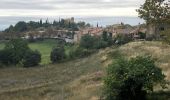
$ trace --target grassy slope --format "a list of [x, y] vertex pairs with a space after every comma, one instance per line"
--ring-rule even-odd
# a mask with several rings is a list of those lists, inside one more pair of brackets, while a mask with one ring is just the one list
[[[30, 69], [18, 68], [8, 68], [0, 70], [0, 100], [56, 100], [96, 100], [101, 93], [102, 79], [104, 72], [105, 66], [112, 62], [107, 56], [108, 52], [112, 52], [116, 49], [107, 48], [107, 49], [101, 51], [89, 57], [76, 60], [60, 64], [53, 65], [49, 65], [45, 67], [29, 68]], [[170, 80], [170, 68], [168, 67], [170, 63], [170, 46], [168, 46], [159, 42], [134, 42], [121, 46], [118, 50], [126, 56], [131, 57], [135, 56], [139, 54], [149, 54], [158, 60], [157, 64], [163, 69], [163, 71], [167, 76], [167, 80]], [[164, 100], [170, 97], [166, 97]]]
[[[96, 96], [98, 92], [97, 88], [92, 88], [92, 92], [89, 85], [93, 85], [97, 84], [101, 77], [102, 65], [99, 57], [96, 53], [95, 55], [82, 59], [75, 60], [70, 62], [60, 64], [45, 66], [47, 67], [41, 67], [25, 69], [23, 68], [13, 68], [1, 69], [0, 72], [0, 100], [31, 100], [65, 100], [69, 98], [69, 100], [80, 100], [80, 98], [84, 98], [81, 100], [86, 100], [90, 99], [92, 95]], [[82, 95], [79, 94], [83, 92], [83, 90], [85, 95], [81, 94]], [[82, 84], [82, 90], [80, 87]], [[84, 85], [88, 87], [86, 89]], [[86, 80], [86, 76], [88, 77]], [[77, 91], [81, 90], [81, 92]]]

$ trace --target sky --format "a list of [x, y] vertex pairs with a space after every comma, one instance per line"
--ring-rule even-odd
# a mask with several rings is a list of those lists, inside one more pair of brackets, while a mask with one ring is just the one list
[[28, 17], [27, 18], [36, 18], [45, 17], [43, 18], [60, 16], [63, 17], [72, 17], [70, 16], [77, 17], [99, 17], [103, 16], [106, 17], [119, 16], [136, 17], [138, 16], [136, 10], [140, 5], [144, 3], [144, 0], [0, 0], [0, 28], [6, 24], [1, 24], [8, 20], [11, 20], [11, 22], [6, 22], [8, 23], [12, 23], [13, 20], [11, 19], [18, 18]]
[[143, 0], [0, 0], [0, 16], [59, 16], [57, 15], [64, 16], [137, 16], [135, 9], [139, 8], [139, 6], [145, 1]]

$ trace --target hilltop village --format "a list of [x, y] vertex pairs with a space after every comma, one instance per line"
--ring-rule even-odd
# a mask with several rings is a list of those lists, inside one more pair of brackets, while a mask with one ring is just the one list
[[[59, 21], [54, 21], [51, 25], [47, 18], [46, 23], [43, 23], [41, 19], [39, 22], [35, 22], [31, 21], [27, 23], [23, 22], [20, 22], [15, 25], [16, 26], [11, 26], [4, 31], [4, 34], [6, 35], [1, 34], [1, 37], [5, 37], [5, 39], [14, 38], [12, 37], [18, 36], [24, 39], [49, 39], [47, 38], [54, 39], [59, 39], [63, 40], [68, 43], [79, 43], [81, 39], [81, 37], [85, 35], [86, 34], [88, 34], [92, 36], [100, 37], [103, 33], [103, 32], [107, 32], [107, 34], [108, 36], [113, 38], [119, 34], [125, 35], [135, 40], [139, 39], [143, 39], [140, 35], [139, 33], [143, 33], [145, 34], [147, 30], [146, 29], [145, 25], [141, 24], [142, 25], [133, 26], [126, 24], [125, 24], [121, 22], [120, 24], [109, 25], [105, 27], [100, 26], [97, 22], [96, 25], [97, 26], [92, 26], [89, 24], [84, 23], [86, 22], [80, 22], [76, 23], [73, 17], [72, 18], [64, 19], [59, 19]], [[37, 26], [34, 24], [40, 24], [39, 27], [29, 28], [29, 26]], [[16, 31], [15, 32], [17, 26], [17, 25], [19, 26], [17, 27], [24, 28]], [[28, 25], [24, 27], [24, 24], [30, 24]], [[20, 27], [20, 23], [23, 26], [21, 27]], [[14, 35], [15, 34], [17, 35]]]

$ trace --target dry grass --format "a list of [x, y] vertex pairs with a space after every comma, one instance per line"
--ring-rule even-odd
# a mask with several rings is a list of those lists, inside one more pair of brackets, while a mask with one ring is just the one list
[[[133, 57], [139, 55], [151, 55], [157, 59], [157, 65], [161, 67], [163, 71], [167, 76], [166, 79], [170, 81], [170, 46], [163, 44], [159, 42], [133, 42], [128, 44], [127, 44], [118, 48], [107, 48], [104, 50], [102, 50], [95, 54], [86, 58], [76, 60], [64, 63], [52, 65], [48, 65], [39, 67], [26, 69], [24, 68], [5, 68], [0, 70], [0, 100], [98, 100], [100, 95], [102, 91], [102, 86], [103, 84], [102, 79], [104, 75], [104, 71], [105, 67], [113, 61], [106, 55], [116, 50], [122, 53], [127, 57]], [[119, 56], [118, 54], [114, 56]]]
[[[94, 95], [99, 96], [95, 93], [98, 89], [92, 84], [96, 82], [101, 83], [101, 77], [102, 77], [99, 72], [103, 70], [102, 64], [100, 60], [100, 55], [96, 54], [93, 54], [95, 55], [89, 57], [72, 61], [65, 63], [53, 65], [49, 65], [45, 67], [29, 68], [30, 69], [20, 68], [5, 68], [0, 70], [0, 100], [52, 100], [69, 100], [72, 98], [71, 100], [80, 100], [80, 99], [77, 98], [82, 98], [81, 100], [88, 100], [87, 99], [87, 97], [90, 98]], [[79, 88], [80, 87], [75, 84], [79, 84], [77, 80], [81, 82], [81, 90], [82, 95], [76, 92], [76, 88], [80, 89]], [[89, 80], [92, 80], [89, 84], [90, 88], [84, 89], [83, 87], [87, 85]], [[98, 78], [95, 76], [100, 75]], [[96, 74], [92, 75], [94, 74], [92, 73], [98, 73]], [[89, 89], [91, 93], [88, 91]], [[93, 99], [95, 98], [94, 96]]]
[[170, 46], [166, 44], [164, 44], [160, 42], [134, 42], [127, 44], [119, 48], [119, 51], [123, 53], [125, 56], [131, 58], [129, 57], [134, 57], [140, 55], [149, 55], [153, 57], [155, 60], [156, 58], [157, 66], [158, 66], [162, 69], [166, 76], [167, 76], [166, 79], [170, 81], [170, 65], [169, 67], [170, 63]]

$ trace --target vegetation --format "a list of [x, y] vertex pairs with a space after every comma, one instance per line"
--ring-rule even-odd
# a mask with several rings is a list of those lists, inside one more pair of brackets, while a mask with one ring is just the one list
[[107, 46], [112, 46], [114, 44], [113, 40], [111, 35], [110, 37], [110, 34], [105, 31], [104, 30], [102, 37], [98, 37], [92, 36], [88, 34], [87, 34], [83, 36], [82, 37], [80, 43], [80, 47], [82, 47], [88, 49], [99, 49], [109, 47]]
[[50, 23], [48, 19], [44, 22], [42, 20], [42, 18], [39, 22], [29, 21], [31, 22], [26, 22], [22, 21], [18, 22], [15, 26], [11, 25], [9, 28], [5, 29], [5, 32], [8, 33], [15, 34], [17, 36], [21, 35], [18, 33], [21, 33], [27, 31], [34, 30], [41, 27], [46, 27], [44, 28], [51, 27], [55, 27], [57, 29], [67, 29], [71, 31], [75, 31], [79, 29], [80, 28], [84, 27], [88, 27], [90, 25], [85, 23], [86, 22], [80, 22], [76, 23], [74, 22], [70, 22], [64, 19], [59, 20], [61, 21], [55, 21], [54, 19], [53, 23]]
[[116, 39], [114, 39], [116, 44], [121, 45], [125, 44], [133, 40], [132, 39], [132, 38], [127, 36], [127, 35], [122, 34], [118, 34], [115, 38]]
[[[111, 46], [115, 43], [114, 42], [112, 38], [112, 33], [109, 33], [105, 31], [103, 31], [102, 38], [103, 41], [100, 42], [104, 42], [108, 45], [104, 45], [107, 46]], [[103, 43], [101, 43], [101, 44], [102, 44]]]
[[[50, 54], [53, 48], [57, 45], [58, 45], [58, 44], [57, 40], [48, 39], [41, 41], [37, 41], [29, 43], [29, 47], [32, 48], [30, 49], [34, 51], [37, 50], [41, 53], [42, 57], [41, 55], [41, 63], [39, 64], [44, 65], [46, 65], [50, 63], [51, 63], [50, 56]], [[68, 47], [67, 49], [69, 49]]]
[[95, 52], [95, 50], [91, 50], [82, 48], [82, 47], [77, 46], [75, 47], [71, 49], [70, 48], [69, 55], [69, 59], [77, 58], [81, 58], [86, 57], [90, 55]]
[[155, 24], [165, 22], [168, 20], [169, 20], [169, 14], [170, 14], [168, 6], [168, 2], [170, 2], [170, 1], [164, 0], [145, 0], [145, 3], [140, 7], [141, 8], [137, 10], [139, 14], [139, 17], [145, 20], [148, 25], [150, 23]]
[[53, 49], [50, 56], [52, 63], [57, 63], [61, 61], [65, 58], [65, 50], [63, 46], [59, 46], [54, 48]]
[[[60, 41], [52, 39], [45, 39], [43, 40], [38, 40], [34, 42], [28, 42], [28, 45], [31, 50], [36, 51], [36, 50], [40, 52], [41, 54], [41, 63], [39, 64], [44, 65], [46, 65], [51, 63], [50, 55], [52, 50], [54, 49], [52, 48], [62, 45], [64, 45], [65, 55], [66, 56], [64, 60], [68, 60], [67, 61], [72, 59], [75, 58], [73, 59], [79, 58], [86, 57], [90, 55], [95, 52], [97, 51], [95, 50], [88, 50], [84, 48], [80, 47], [78, 46], [80, 45], [66, 44]], [[0, 49], [1, 51], [4, 47], [5, 41], [3, 44], [1, 41], [0, 45]]]
[[28, 51], [30, 50], [28, 46], [28, 43], [25, 41], [21, 39], [13, 39], [7, 43], [6, 44], [4, 49], [2, 51], [1, 49], [0, 62], [6, 65], [10, 65], [13, 64], [15, 65], [21, 63], [24, 57], [27, 52]]
[[[169, 81], [170, 79], [170, 70], [169, 66], [170, 62], [170, 46], [166, 44], [162, 44], [161, 42], [157, 42], [153, 41], [151, 42], [143, 41], [138, 42], [131, 42], [127, 44], [116, 47], [112, 47], [100, 50], [100, 51], [90, 56], [61, 63], [56, 64], [42, 65], [45, 67], [38, 67], [26, 69], [21, 67], [13, 68], [4, 68], [0, 70], [0, 99], [3, 100], [40, 100], [44, 99], [51, 100], [49, 99], [60, 100], [68, 100], [66, 99], [73, 100], [96, 100], [100, 99], [100, 96], [102, 92], [103, 82], [102, 78], [105, 76], [105, 68], [112, 62], [114, 57], [118, 58], [122, 55], [127, 58], [135, 57], [139, 55], [146, 55], [150, 54], [152, 57], [157, 59], [155, 64], [164, 71], [163, 72], [166, 76], [166, 80]], [[155, 85], [154, 86], [154, 91], [146, 95], [149, 100], [167, 100], [170, 98], [169, 93], [170, 88], [168, 84], [168, 89], [164, 90]], [[41, 52], [45, 53], [45, 57], [49, 58], [47, 51], [48, 51], [50, 56], [51, 49], [50, 51], [51, 45], [47, 45], [50, 43], [55, 46], [56, 42], [52, 40], [45, 41], [37, 42], [29, 44], [29, 47], [33, 45], [34, 49], [39, 48], [38, 50], [41, 50]], [[70, 48], [76, 48], [71, 46], [71, 47], [67, 46], [65, 49], [67, 53], [71, 50]], [[108, 56], [114, 51], [112, 58]], [[40, 46], [44, 44], [44, 47]]]
[[38, 64], [41, 60], [40, 58], [41, 54], [33, 51], [32, 52], [28, 45], [27, 41], [20, 39], [14, 39], [10, 40], [10, 41], [6, 43], [5, 48], [0, 51], [0, 63], [4, 64], [5, 65], [13, 65], [22, 64], [26, 67], [28, 67], [29, 65], [29, 67], [38, 65]]
[[97, 39], [97, 37], [94, 37], [88, 34], [87, 34], [83, 36], [82, 37], [80, 42], [80, 46], [87, 49], [93, 49], [96, 41]]
[[139, 17], [145, 20], [149, 30], [153, 29], [151, 33], [149, 34], [147, 34], [147, 39], [150, 40], [156, 39], [160, 39], [160, 35], [161, 35], [160, 31], [164, 31], [164, 28], [162, 29], [161, 30], [162, 26], [160, 25], [165, 25], [163, 26], [170, 24], [167, 22], [170, 22], [170, 6], [169, 8], [170, 1], [168, 0], [145, 0], [145, 3], [142, 5], [141, 6], [137, 11], [139, 13]]
[[27, 52], [23, 59], [23, 63], [24, 67], [31, 67], [38, 66], [41, 61], [41, 55], [39, 51], [33, 51], [31, 50]]
[[141, 32], [137, 33], [139, 34], [140, 39], [146, 39], [146, 33]]
[[120, 59], [115, 62], [109, 66], [107, 72], [107, 76], [105, 79], [105, 85], [106, 91], [105, 96], [106, 94], [106, 100], [146, 100], [146, 95], [147, 91], [153, 91], [153, 88], [155, 84], [161, 84], [162, 87], [164, 87], [166, 83], [164, 79], [165, 77], [165, 75], [163, 75], [161, 69], [159, 68], [155, 65], [155, 61], [148, 56], [145, 57], [139, 56], [135, 58], [131, 58], [130, 60]]

